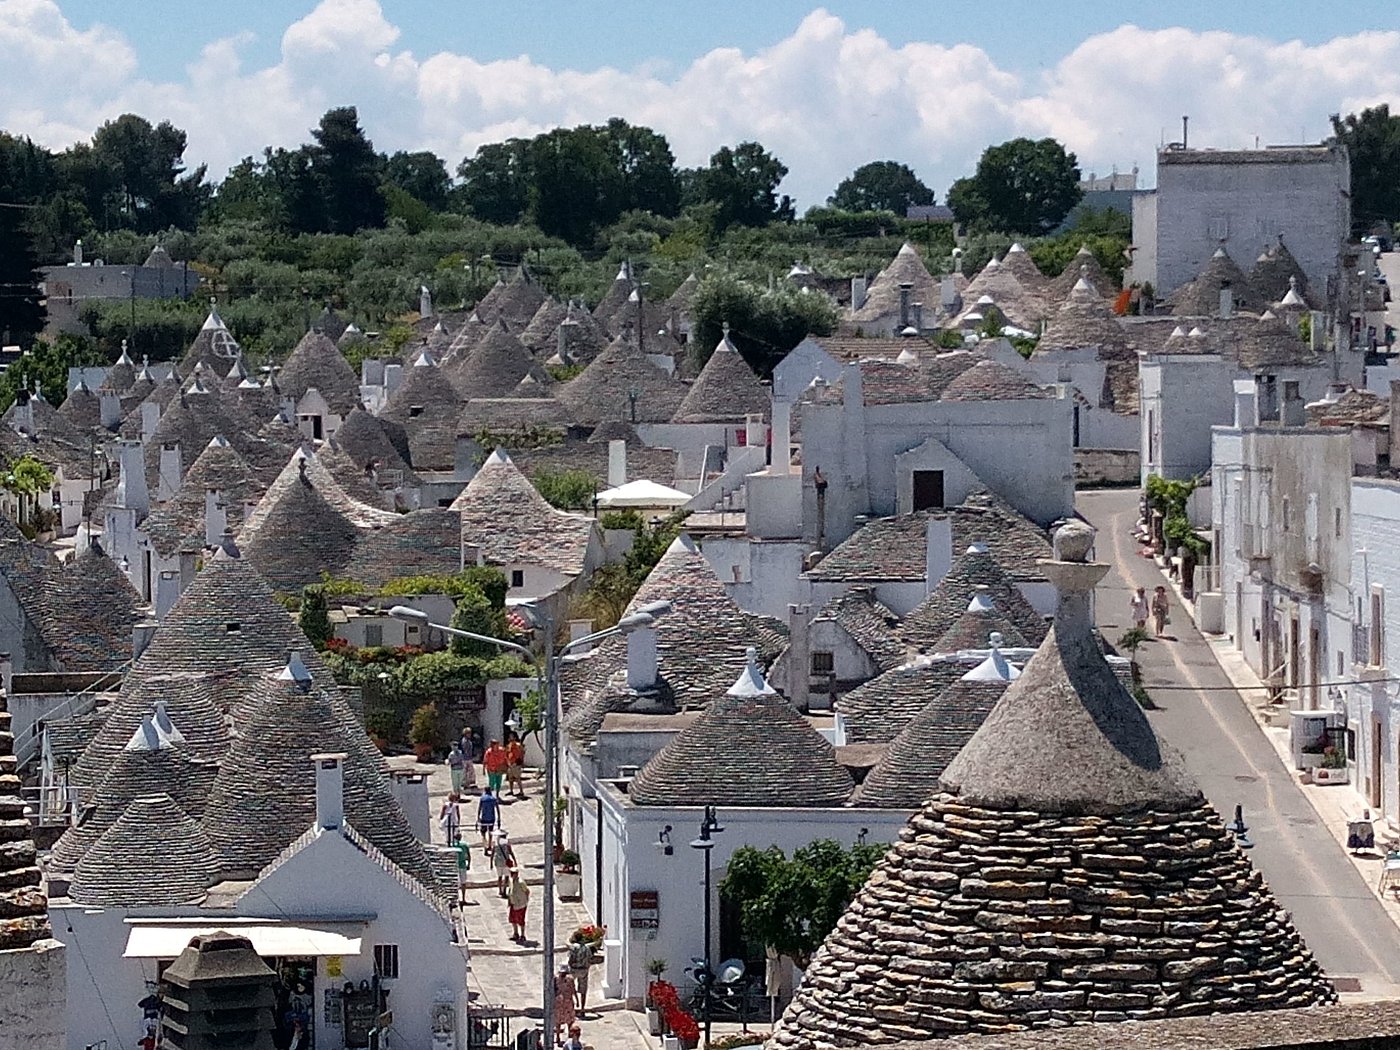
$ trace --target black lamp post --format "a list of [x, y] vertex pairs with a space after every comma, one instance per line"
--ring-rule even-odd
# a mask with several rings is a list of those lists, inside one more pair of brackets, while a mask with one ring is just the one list
[[707, 806], [699, 830], [699, 837], [690, 843], [691, 848], [702, 851], [704, 858], [704, 941], [702, 985], [703, 995], [703, 1005], [704, 1045], [709, 1046], [711, 1031], [711, 1002], [713, 979], [711, 952], [712, 919], [711, 898], [711, 875], [710, 854], [715, 845], [711, 835], [725, 831], [719, 823], [714, 806]]

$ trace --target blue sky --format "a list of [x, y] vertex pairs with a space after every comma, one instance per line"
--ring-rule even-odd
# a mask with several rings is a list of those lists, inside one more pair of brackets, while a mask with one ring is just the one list
[[200, 5], [102, 0], [0, 0], [0, 67], [7, 71], [7, 90], [0, 93], [0, 128], [59, 148], [88, 137], [100, 123], [128, 111], [171, 121], [188, 132], [187, 161], [208, 163], [214, 175], [267, 144], [297, 146], [327, 107], [352, 104], [381, 150], [432, 148], [452, 166], [485, 142], [618, 115], [666, 133], [681, 165], [703, 164], [718, 146], [756, 138], [791, 169], [784, 187], [803, 207], [821, 201], [856, 165], [891, 158], [911, 164], [941, 198], [951, 181], [971, 170], [984, 147], [1017, 135], [1054, 136], [1075, 152], [1085, 173], [1138, 166], [1150, 186], [1156, 146], [1178, 135], [1181, 114], [1192, 115], [1192, 144], [1229, 147], [1323, 137], [1330, 115], [1385, 101], [1400, 109], [1400, 22], [1391, 3], [1334, 0], [1330, 4], [1185, 2], [1145, 5], [1063, 2], [979, 4], [764, 0], [637, 4], [550, 0], [526, 4], [413, 0], [244, 0]]

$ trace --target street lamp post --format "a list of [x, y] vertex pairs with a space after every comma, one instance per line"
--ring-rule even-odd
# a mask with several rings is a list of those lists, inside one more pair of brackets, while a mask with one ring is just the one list
[[558, 690], [560, 669], [564, 657], [574, 651], [606, 638], [650, 627], [671, 609], [671, 602], [648, 603], [622, 619], [612, 627], [583, 636], [556, 648], [554, 622], [544, 606], [525, 606], [535, 627], [543, 636], [543, 660], [526, 645], [433, 622], [424, 611], [404, 606], [395, 606], [388, 611], [393, 618], [442, 631], [447, 634], [495, 646], [521, 654], [536, 667], [537, 688], [542, 695], [544, 742], [544, 870], [542, 916], [542, 1042], [554, 1038], [554, 962], [555, 915], [553, 859], [555, 832]]
[[711, 948], [712, 924], [711, 893], [711, 871], [710, 856], [715, 844], [711, 835], [725, 830], [719, 823], [714, 806], [707, 806], [699, 830], [699, 836], [690, 843], [691, 848], [702, 851], [704, 859], [703, 908], [704, 937], [702, 989], [703, 993], [702, 1006], [704, 1033], [704, 1046], [710, 1044], [712, 990], [714, 979]]

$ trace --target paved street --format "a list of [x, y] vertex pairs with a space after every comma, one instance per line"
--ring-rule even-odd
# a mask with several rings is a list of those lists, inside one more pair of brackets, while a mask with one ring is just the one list
[[[1161, 737], [1182, 752], [1208, 799], [1229, 819], [1236, 804], [1242, 804], [1254, 846], [1252, 858], [1326, 970], [1334, 977], [1355, 977], [1366, 996], [1400, 993], [1400, 932], [1347, 858], [1267, 739], [1184, 611], [1174, 603], [1168, 639], [1148, 642], [1138, 653], [1144, 682], [1160, 709], [1150, 715]], [[1139, 497], [1135, 489], [1079, 493], [1078, 510], [1098, 528], [1097, 557], [1115, 566], [1097, 592], [1098, 623], [1111, 642], [1128, 626], [1127, 608], [1131, 587], [1158, 585], [1163, 577], [1153, 562], [1140, 556], [1132, 532]]]

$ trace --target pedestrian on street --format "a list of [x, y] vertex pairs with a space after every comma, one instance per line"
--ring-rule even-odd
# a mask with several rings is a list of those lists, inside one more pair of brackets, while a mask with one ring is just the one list
[[508, 920], [512, 928], [512, 940], [518, 943], [525, 943], [525, 934], [526, 914], [530, 892], [529, 888], [521, 878], [518, 868], [511, 868], [509, 874], [509, 889], [505, 895], [508, 903]]
[[444, 840], [449, 846], [457, 843], [460, 839], [460, 824], [461, 818], [459, 804], [459, 797], [455, 792], [448, 795], [443, 804], [440, 814], [439, 821], [444, 834]]
[[1162, 636], [1169, 621], [1169, 600], [1164, 586], [1158, 585], [1155, 589], [1151, 601], [1151, 610], [1154, 620], [1155, 632], [1158, 637]]
[[464, 759], [463, 774], [463, 782], [466, 790], [474, 793], [477, 788], [474, 765], [475, 757], [475, 748], [470, 734], [464, 729], [461, 735], [458, 745], [463, 754]]
[[507, 760], [506, 775], [507, 785], [511, 794], [520, 799], [526, 798], [523, 788], [524, 747], [519, 738], [512, 734], [506, 748], [506, 756]]
[[508, 761], [506, 752], [498, 740], [492, 739], [485, 752], [483, 758], [483, 766], [487, 776], [488, 787], [499, 796], [501, 791], [503, 777], [507, 769]]
[[571, 943], [568, 950], [568, 965], [575, 985], [578, 1013], [582, 1014], [586, 1008], [586, 1000], [588, 989], [590, 968], [593, 960], [593, 949], [586, 941], [578, 940]]
[[452, 784], [452, 790], [454, 794], [460, 795], [464, 786], [464, 768], [467, 761], [459, 745], [454, 745], [447, 758]]
[[501, 897], [506, 897], [508, 892], [508, 884], [513, 873], [518, 871], [518, 864], [506, 831], [503, 827], [496, 835], [492, 853], [492, 863], [498, 879], [498, 892]]
[[477, 826], [481, 835], [483, 856], [488, 856], [491, 849], [495, 830], [498, 819], [498, 802], [491, 789], [487, 788], [479, 799], [478, 807]]
[[562, 1032], [574, 1025], [576, 1019], [575, 1004], [575, 987], [569, 964], [566, 962], [561, 964], [555, 977], [554, 993], [554, 1019], [556, 1027], [553, 1036], [554, 1042], [559, 1043]]
[[1149, 614], [1150, 607], [1145, 587], [1137, 587], [1130, 601], [1131, 616], [1136, 629], [1145, 629]]
[[470, 853], [469, 848], [466, 844], [459, 841], [452, 846], [456, 855], [457, 868], [459, 903], [465, 904], [467, 899], [466, 888], [467, 875], [470, 869]]
[[577, 1022], [569, 1026], [568, 1033], [568, 1037], [562, 1045], [562, 1050], [584, 1050], [584, 1045], [581, 1039], [581, 1027]]

